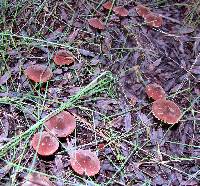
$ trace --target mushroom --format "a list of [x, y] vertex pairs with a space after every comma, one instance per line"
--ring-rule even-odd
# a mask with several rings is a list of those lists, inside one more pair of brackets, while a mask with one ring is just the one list
[[69, 65], [73, 63], [74, 63], [75, 60], [74, 59], [73, 55], [67, 51], [65, 50], [60, 50], [56, 52], [53, 57], [53, 62], [54, 60], [55, 64], [62, 66], [60, 65]]
[[59, 143], [56, 138], [57, 137], [55, 137], [51, 134], [45, 131], [41, 133], [39, 132], [34, 135], [32, 139], [31, 144], [35, 151], [36, 149], [37, 153], [43, 156], [48, 156], [53, 154], [59, 147]]
[[151, 13], [150, 9], [142, 5], [137, 5], [136, 7], [136, 11], [138, 15], [144, 18], [145, 16], [146, 18], [146, 14], [147, 16], [150, 12]]
[[164, 99], [159, 99], [155, 101], [154, 101], [152, 106], [152, 110], [153, 114], [157, 119], [161, 120], [166, 123], [170, 124], [174, 124], [178, 122], [180, 120], [181, 116], [181, 111], [177, 105], [172, 101]]
[[162, 17], [158, 14], [152, 13], [150, 13], [144, 17], [145, 22], [151, 27], [155, 27], [158, 28], [162, 26], [163, 22], [163, 21]]
[[25, 178], [25, 182], [20, 186], [55, 186], [47, 177], [36, 173], [33, 173], [31, 174]]
[[70, 161], [71, 166], [75, 172], [81, 175], [85, 174], [84, 173], [88, 176], [93, 176], [99, 172], [100, 168], [100, 162], [96, 154], [96, 153], [89, 151], [91, 150], [86, 150], [78, 149], [80, 150], [76, 150], [71, 156]]
[[64, 111], [52, 117], [47, 121], [46, 120], [45, 125], [52, 133], [53, 134], [58, 137], [65, 137], [72, 133], [76, 127], [76, 121], [74, 116], [68, 112], [66, 111]]
[[159, 100], [157, 99], [165, 98], [166, 96], [166, 94], [164, 90], [160, 85], [155, 83], [150, 83], [152, 84], [148, 84], [145, 89], [146, 93], [147, 93], [148, 97], [150, 97], [154, 100]]
[[108, 1], [102, 5], [104, 9], [109, 10], [113, 9], [112, 8], [112, 2], [110, 1]]
[[34, 65], [32, 65], [26, 68], [25, 71], [25, 75], [30, 79], [35, 82], [47, 82], [53, 75], [53, 74], [50, 68], [44, 65], [38, 64]]
[[124, 17], [128, 16], [128, 10], [122, 6], [117, 6], [119, 7], [114, 7], [113, 10], [115, 14], [121, 17]]
[[88, 22], [90, 26], [96, 29], [100, 30], [104, 30], [105, 28], [105, 27], [102, 21], [97, 18], [91, 18], [87, 20], [89, 21]]

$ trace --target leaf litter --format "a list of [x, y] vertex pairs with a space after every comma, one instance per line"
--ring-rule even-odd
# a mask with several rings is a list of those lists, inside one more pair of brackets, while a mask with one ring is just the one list
[[[163, 24], [160, 28], [149, 27], [135, 11], [136, 3], [132, 1], [114, 1], [113, 7], [125, 6], [128, 11], [128, 17], [119, 17], [112, 12], [101, 10], [102, 1], [97, 1], [59, 2], [54, 1], [43, 4], [38, 8], [36, 4], [27, 5], [19, 3], [21, 10], [15, 14], [16, 1], [11, 1], [8, 7], [4, 7], [4, 23], [0, 22], [1, 33], [3, 40], [8, 39], [2, 43], [1, 55], [5, 55], [2, 59], [0, 76], [1, 130], [1, 145], [14, 136], [23, 132], [33, 125], [37, 120], [62, 102], [67, 100], [94, 79], [97, 75], [106, 70], [112, 71], [116, 79], [117, 85], [113, 92], [110, 86], [107, 92], [93, 97], [89, 95], [81, 99], [73, 109], [77, 114], [87, 122], [80, 122], [76, 131], [68, 140], [75, 140], [74, 147], [82, 147], [96, 151], [101, 161], [101, 169], [99, 174], [92, 178], [78, 177], [72, 170], [68, 162], [69, 156], [62, 146], [53, 158], [45, 158], [37, 157], [33, 169], [50, 176], [51, 181], [58, 185], [82, 184], [86, 183], [101, 185], [142, 185], [148, 183], [152, 185], [198, 185], [199, 179], [199, 108], [199, 82], [200, 78], [199, 59], [199, 27], [194, 28], [184, 23], [184, 18], [190, 6], [190, 2], [184, 1], [178, 7], [174, 2], [150, 3], [146, 2], [145, 6], [149, 7], [154, 12], [162, 16]], [[174, 100], [182, 109], [183, 117], [177, 125], [169, 126], [154, 118], [151, 113], [152, 100], [148, 98], [145, 92], [145, 86], [150, 83], [158, 83], [164, 88], [168, 95], [167, 99]], [[23, 70], [31, 64], [45, 64], [49, 65], [54, 74], [53, 79], [49, 81], [47, 85], [35, 85], [23, 76]], [[57, 68], [51, 59], [54, 52], [64, 48], [69, 49], [76, 57], [76, 63], [68, 67], [64, 66]], [[0, 185], [9, 185], [11, 175], [17, 171], [17, 167], [7, 164], [1, 159]], [[98, 17], [107, 26], [103, 32], [93, 31], [86, 22], [93, 16]], [[34, 154], [32, 149], [26, 148], [19, 165], [29, 168], [32, 164]], [[28, 172], [21, 168], [12, 180], [15, 184], [21, 184], [22, 180], [20, 175], [25, 176]], [[18, 161], [17, 156], [27, 144], [22, 141], [13, 160]], [[8, 153], [3, 159], [9, 162], [13, 162]], [[133, 97], [137, 99], [130, 106], [130, 101]], [[103, 144], [103, 150], [99, 152], [99, 144]], [[12, 33], [6, 34], [10, 27], [12, 27]], [[61, 140], [61, 144], [65, 144], [65, 140]], [[141, 5], [145, 1], [140, 1]], [[15, 20], [11, 24], [10, 20]]]

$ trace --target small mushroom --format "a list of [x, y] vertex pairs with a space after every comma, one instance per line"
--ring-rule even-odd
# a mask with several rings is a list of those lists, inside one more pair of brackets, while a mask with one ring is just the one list
[[97, 153], [92, 152], [89, 150], [84, 150], [80, 149], [78, 150], [77, 150], [72, 154], [70, 159], [70, 163], [74, 171], [79, 174], [82, 175], [85, 173], [88, 176], [93, 176], [99, 172], [100, 168], [100, 162], [96, 154]]
[[25, 71], [25, 75], [30, 79], [35, 82], [47, 82], [53, 75], [53, 74], [50, 68], [44, 65], [38, 64], [34, 65], [32, 65], [26, 68]]
[[113, 10], [115, 14], [121, 17], [125, 17], [128, 16], [128, 12], [129, 13], [127, 9], [122, 6], [117, 6], [119, 7], [114, 7]]
[[162, 26], [163, 25], [163, 21], [162, 17], [158, 14], [152, 13], [150, 13], [144, 17], [145, 22], [151, 27], [155, 27], [158, 28]]
[[151, 13], [150, 9], [142, 5], [137, 5], [136, 7], [136, 11], [138, 15], [144, 18], [145, 17], [150, 13]]
[[56, 138], [57, 137], [55, 137], [51, 134], [45, 131], [41, 133], [39, 132], [34, 135], [32, 139], [31, 144], [35, 151], [36, 149], [37, 153], [43, 156], [48, 156], [53, 154], [59, 147], [59, 143]]
[[113, 9], [112, 8], [112, 2], [110, 1], [108, 1], [102, 5], [104, 9], [109, 10]]
[[64, 111], [54, 116], [47, 121], [46, 120], [45, 125], [55, 136], [60, 137], [65, 137], [72, 133], [76, 127], [76, 121], [74, 116], [68, 112], [66, 111]]
[[25, 182], [20, 186], [55, 186], [47, 177], [36, 173], [33, 173], [31, 174], [25, 178]]
[[56, 52], [53, 57], [53, 62], [54, 60], [55, 64], [62, 66], [60, 65], [69, 65], [73, 63], [74, 63], [75, 60], [74, 59], [73, 55], [69, 52], [65, 50], [60, 50]]
[[167, 97], [166, 96], [166, 94], [164, 90], [160, 85], [155, 83], [152, 83], [147, 85], [145, 90], [148, 96], [149, 97], [153, 99], [153, 100], [157, 100], [163, 98]]
[[88, 22], [90, 26], [96, 29], [100, 30], [104, 30], [105, 28], [105, 27], [102, 21], [97, 18], [91, 18], [87, 20], [89, 21]]
[[166, 123], [170, 124], [174, 124], [178, 122], [180, 120], [181, 116], [181, 111], [177, 105], [172, 101], [164, 99], [159, 99], [155, 101], [154, 101], [152, 106], [152, 110], [153, 114], [157, 119], [161, 120]]

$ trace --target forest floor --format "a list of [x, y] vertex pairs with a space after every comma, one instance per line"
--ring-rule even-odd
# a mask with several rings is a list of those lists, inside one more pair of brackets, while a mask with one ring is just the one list
[[[200, 181], [200, 59], [200, 1], [180, 0], [169, 1], [165, 0], [143, 1], [123, 0], [113, 0], [113, 7], [123, 5], [128, 11], [128, 16], [119, 17], [112, 11], [105, 11], [101, 5], [107, 1], [80, 0], [76, 1], [72, 0], [55, 1], [55, 0], [34, 1], [22, 0], [1, 0], [0, 5], [0, 143], [0, 185], [21, 185], [27, 175], [34, 172], [46, 176], [55, 185], [59, 186], [70, 185], [101, 185], [126, 186], [139, 185], [148, 186], [152, 185], [169, 186], [197, 186]], [[57, 108], [65, 109], [75, 115], [77, 119], [77, 128], [66, 140], [60, 140], [61, 145], [58, 151], [51, 157], [39, 157], [30, 144], [31, 139], [34, 133], [43, 130], [43, 118], [48, 115], [54, 113]], [[173, 125], [164, 123], [153, 116], [151, 108], [153, 100], [148, 97], [145, 91], [145, 86], [150, 83], [157, 83], [163, 87], [167, 95], [167, 99], [174, 101], [181, 109], [182, 116], [179, 122]], [[99, 173], [91, 177], [77, 175], [70, 166], [67, 148], [69, 144], [76, 148], [89, 149], [96, 152], [101, 163], [101, 168]], [[48, 83], [34, 83], [25, 76], [24, 69], [33, 64], [46, 64], [53, 70], [53, 76]], [[139, 3], [143, 4], [154, 12], [161, 15], [163, 19], [163, 25], [158, 28], [148, 26], [136, 12], [135, 6]], [[71, 65], [58, 66], [53, 62], [52, 57], [60, 49], [65, 49], [71, 52], [75, 58], [75, 62]], [[99, 17], [106, 26], [102, 32], [90, 27], [87, 20], [93, 17]]]

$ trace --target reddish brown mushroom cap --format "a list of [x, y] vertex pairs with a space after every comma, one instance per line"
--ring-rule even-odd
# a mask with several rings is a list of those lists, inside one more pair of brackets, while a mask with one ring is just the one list
[[152, 83], [147, 85], [145, 90], [148, 96], [149, 97], [150, 97], [154, 100], [156, 100], [161, 99], [166, 97], [166, 94], [163, 88], [159, 85], [155, 83]]
[[136, 11], [139, 16], [144, 17], [146, 16], [151, 12], [150, 9], [142, 5], [137, 5], [136, 7]]
[[55, 136], [60, 137], [65, 137], [72, 133], [76, 127], [76, 121], [74, 116], [68, 112], [66, 111], [64, 111], [56, 115], [51, 118], [46, 122], [45, 121], [45, 125]]
[[112, 8], [112, 2], [110, 1], [108, 1], [102, 5], [104, 9], [109, 10], [113, 9]]
[[124, 17], [128, 16], [128, 10], [122, 6], [117, 6], [119, 7], [114, 7], [113, 10], [115, 14], [119, 16]]
[[103, 30], [105, 29], [105, 27], [102, 21], [97, 18], [92, 18], [88, 19], [88, 22], [90, 26], [96, 29]]
[[21, 185], [23, 186], [55, 186], [47, 177], [36, 173], [34, 173], [30, 175], [25, 178], [26, 181]]
[[69, 65], [73, 63], [74, 63], [75, 60], [74, 59], [73, 55], [68, 52], [69, 51], [64, 50], [60, 50], [56, 52], [53, 57], [53, 62], [54, 60], [55, 64], [62, 66], [60, 65]]
[[166, 123], [170, 124], [174, 124], [176, 123], [180, 120], [181, 116], [181, 112], [178, 106], [172, 101], [164, 99], [160, 99], [153, 102], [152, 109], [152, 111], [154, 115], [157, 119], [161, 120]]
[[36, 64], [37, 65], [32, 65], [26, 68], [25, 71], [25, 75], [30, 79], [35, 82], [47, 82], [53, 75], [53, 74], [50, 68], [44, 65]]
[[44, 132], [41, 133], [39, 132], [34, 135], [32, 139], [31, 144], [33, 146], [34, 150], [36, 150], [38, 154], [42, 155], [43, 156], [48, 156], [53, 154], [59, 147], [59, 143], [56, 138], [57, 137], [55, 137], [49, 133], [44, 131]]
[[82, 175], [85, 173], [88, 176], [93, 176], [99, 172], [100, 168], [100, 162], [96, 154], [97, 153], [92, 152], [89, 150], [84, 150], [80, 149], [76, 151], [72, 154], [70, 159], [70, 163], [74, 171], [79, 174]]
[[163, 24], [163, 20], [161, 16], [157, 14], [153, 13], [151, 13], [149, 14], [144, 17], [145, 21], [150, 27], [154, 27], [158, 28], [162, 26]]

